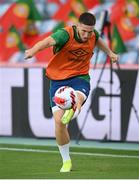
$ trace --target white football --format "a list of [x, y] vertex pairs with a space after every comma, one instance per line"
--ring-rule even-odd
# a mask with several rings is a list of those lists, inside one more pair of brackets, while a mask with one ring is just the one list
[[56, 104], [56, 105], [62, 109], [66, 110], [76, 106], [77, 102], [77, 95], [76, 91], [72, 88], [68, 86], [63, 86], [59, 88], [55, 93], [54, 99], [53, 100]]

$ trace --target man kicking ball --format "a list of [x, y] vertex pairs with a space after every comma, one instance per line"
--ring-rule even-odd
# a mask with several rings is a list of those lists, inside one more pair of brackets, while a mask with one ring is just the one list
[[[99, 35], [95, 28], [96, 19], [94, 15], [88, 12], [85, 12], [80, 15], [78, 24], [76, 25], [70, 26], [60, 29], [56, 32], [50, 35], [50, 36], [35, 44], [32, 48], [25, 51], [25, 59], [31, 58], [33, 56], [38, 52], [53, 45], [54, 54], [47, 66], [46, 71], [46, 75], [50, 80], [50, 97], [52, 110], [55, 122], [55, 131], [56, 139], [62, 159], [63, 163], [62, 167], [59, 172], [70, 172], [72, 169], [72, 163], [71, 158], [69, 153], [70, 139], [66, 124], [68, 124], [72, 118], [77, 116], [81, 110], [82, 106], [86, 100], [89, 94], [90, 88], [90, 81], [89, 70], [90, 60], [93, 54], [93, 51], [96, 45], [107, 54], [110, 58], [112, 62], [116, 62], [118, 60], [118, 56], [112, 51], [102, 39]], [[64, 110], [58, 107], [53, 100], [56, 90], [63, 86], [68, 86], [73, 88], [77, 93], [78, 101], [76, 109]]]

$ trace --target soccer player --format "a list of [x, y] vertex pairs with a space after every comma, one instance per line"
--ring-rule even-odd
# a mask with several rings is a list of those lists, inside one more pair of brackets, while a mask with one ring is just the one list
[[[46, 75], [50, 80], [50, 97], [52, 110], [55, 122], [55, 129], [56, 139], [63, 162], [62, 169], [61, 167], [60, 172], [70, 172], [72, 169], [72, 163], [69, 152], [69, 147], [70, 139], [66, 124], [68, 124], [72, 118], [74, 118], [78, 115], [80, 111], [82, 106], [86, 100], [89, 94], [90, 88], [89, 66], [91, 57], [92, 57], [95, 46], [97, 46], [103, 50], [110, 58], [112, 62], [116, 62], [118, 60], [118, 56], [112, 51], [102, 39], [99, 35], [95, 28], [96, 19], [94, 15], [88, 12], [82, 13], [79, 18], [79, 21], [77, 25], [70, 26], [60, 29], [56, 32], [52, 34], [48, 37], [36, 43], [32, 48], [25, 51], [25, 59], [31, 58], [33, 56], [39, 51], [40, 51], [53, 45], [54, 54], [47, 66], [46, 71]], [[62, 86], [69, 86], [77, 91], [78, 101], [77, 107], [69, 110], [65, 111], [56, 106], [55, 102], [53, 100], [54, 95], [57, 89]]]

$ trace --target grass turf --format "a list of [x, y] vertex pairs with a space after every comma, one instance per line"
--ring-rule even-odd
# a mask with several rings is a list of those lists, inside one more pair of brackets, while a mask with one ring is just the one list
[[105, 178], [106, 179], [112, 179], [116, 178], [119, 179], [130, 179], [139, 178], [139, 151], [117, 150], [106, 149], [84, 148], [71, 148], [71, 152], [94, 153], [111, 154], [115, 155], [119, 155], [138, 156], [138, 158], [118, 157], [112, 157], [89, 155], [83, 154], [85, 155], [73, 154], [71, 155], [73, 163], [73, 171], [69, 173], [60, 173], [59, 170], [61, 167], [61, 158], [58, 152], [52, 153], [54, 152], [47, 152], [41, 153], [43, 152], [21, 151], [24, 149], [43, 150], [58, 151], [57, 147], [40, 146], [18, 145], [2, 145], [1, 143], [0, 148], [6, 148], [4, 147], [13, 148], [17, 148], [22, 150], [19, 151], [0, 150], [0, 178], [3, 179], [9, 178], [16, 179], [45, 179], [55, 179], [53, 178], [62, 179], [97, 179], [97, 178], [101, 179]]

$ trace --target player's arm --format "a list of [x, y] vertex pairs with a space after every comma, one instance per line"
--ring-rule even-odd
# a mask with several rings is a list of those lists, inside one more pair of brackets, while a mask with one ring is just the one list
[[107, 54], [110, 58], [112, 62], [117, 62], [118, 60], [118, 55], [114, 53], [102, 39], [100, 36], [96, 44], [96, 45]]
[[56, 42], [51, 36], [48, 36], [48, 37], [38, 42], [31, 48], [25, 51], [25, 59], [31, 58], [32, 57], [38, 52], [42, 50], [51, 46], [53, 46], [57, 43]]

